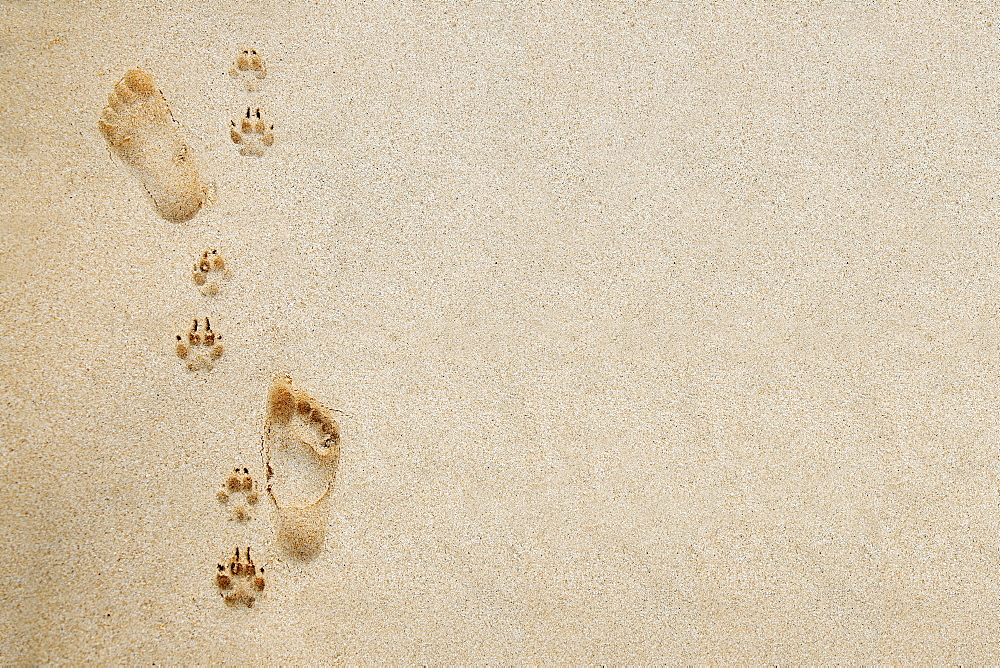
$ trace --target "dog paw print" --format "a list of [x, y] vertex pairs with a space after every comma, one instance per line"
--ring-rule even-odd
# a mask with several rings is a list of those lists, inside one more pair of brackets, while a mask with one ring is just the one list
[[258, 81], [264, 79], [267, 73], [265, 60], [258, 50], [253, 48], [243, 48], [240, 52], [229, 72], [230, 76], [242, 82], [247, 91], [254, 91]]
[[193, 371], [202, 370], [211, 370], [216, 362], [223, 355], [223, 348], [221, 342], [222, 335], [212, 331], [209, 318], [205, 317], [203, 326], [198, 319], [194, 319], [193, 324], [186, 334], [176, 334], [176, 353], [178, 357], [186, 362], [188, 370]]
[[250, 556], [250, 547], [246, 548], [242, 556], [240, 548], [236, 547], [234, 555], [230, 558], [217, 565], [216, 582], [220, 595], [227, 604], [234, 606], [242, 604], [249, 608], [253, 606], [258, 596], [262, 594], [265, 587], [264, 567], [257, 570]]
[[244, 156], [261, 157], [274, 142], [274, 126], [263, 116], [260, 108], [253, 109], [248, 107], [244, 116], [237, 121], [231, 120], [230, 135], [233, 143], [237, 145], [239, 153]]
[[223, 257], [215, 248], [203, 252], [194, 266], [193, 281], [204, 296], [216, 296], [221, 290], [221, 282], [228, 279], [231, 275], [228, 266]]
[[220, 503], [226, 504], [230, 509], [235, 519], [239, 521], [245, 521], [251, 518], [251, 508], [258, 502], [258, 494], [255, 481], [247, 468], [235, 467], [232, 472], [218, 490], [216, 496]]

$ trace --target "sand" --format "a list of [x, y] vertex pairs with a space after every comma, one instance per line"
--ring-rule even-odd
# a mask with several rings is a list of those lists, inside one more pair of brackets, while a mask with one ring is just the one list
[[[997, 107], [1000, 16], [980, 5], [790, 3], [759, 10], [742, 3], [263, 3], [3, 3], [1, 14], [0, 290], [3, 296], [0, 437], [0, 662], [302, 664], [355, 663], [998, 663], [998, 288]], [[269, 497], [243, 523], [232, 520], [215, 491], [236, 465], [263, 481], [261, 446], [269, 383], [280, 372], [339, 415], [342, 449], [322, 549], [306, 561], [282, 549]], [[112, 86], [132, 66], [150, 70], [216, 190], [215, 201], [187, 223], [166, 222], [96, 125]], [[251, 546], [268, 586], [252, 608], [224, 605], [214, 581], [216, 565], [239, 545]], [[174, 353], [175, 336], [205, 316], [224, 337], [226, 352], [211, 371], [190, 372]], [[264, 108], [276, 130], [262, 157], [240, 156], [228, 132], [250, 104]], [[205, 298], [191, 281], [192, 263], [209, 247], [223, 251], [233, 271], [220, 296]], [[226, 73], [247, 43], [267, 59], [267, 76], [252, 94]]]

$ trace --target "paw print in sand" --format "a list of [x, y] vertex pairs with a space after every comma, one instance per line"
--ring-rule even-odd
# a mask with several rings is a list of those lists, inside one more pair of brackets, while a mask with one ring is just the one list
[[[251, 518], [250, 509], [258, 502], [258, 494], [255, 481], [246, 468], [235, 467], [232, 472], [217, 492], [216, 496], [220, 502], [229, 506], [235, 519], [245, 521]], [[242, 495], [242, 500], [238, 499]]]
[[265, 119], [260, 108], [252, 109], [248, 107], [245, 114], [238, 122], [235, 120], [231, 121], [230, 134], [232, 141], [239, 147], [238, 152], [244, 156], [261, 157], [274, 142], [274, 126]]
[[217, 565], [216, 584], [223, 599], [228, 605], [237, 605], [242, 604], [249, 608], [253, 606], [257, 598], [263, 591], [265, 586], [264, 567], [257, 570], [250, 556], [250, 549], [247, 547], [242, 558], [240, 548], [236, 547], [234, 555], [228, 560]]
[[179, 358], [187, 362], [187, 368], [191, 371], [196, 371], [200, 369], [211, 370], [218, 359], [222, 357], [223, 351], [221, 341], [222, 335], [213, 331], [208, 318], [206, 317], [202, 328], [198, 319], [194, 319], [193, 324], [186, 334], [176, 336], [176, 353]]
[[231, 77], [241, 80], [247, 91], [255, 91], [257, 81], [265, 78], [267, 73], [266, 64], [263, 57], [256, 48], [242, 48], [229, 72]]
[[230, 277], [231, 273], [226, 262], [216, 249], [211, 249], [203, 252], [194, 267], [193, 280], [204, 296], [214, 296], [218, 294], [221, 288], [220, 284], [222, 280], [226, 280]]

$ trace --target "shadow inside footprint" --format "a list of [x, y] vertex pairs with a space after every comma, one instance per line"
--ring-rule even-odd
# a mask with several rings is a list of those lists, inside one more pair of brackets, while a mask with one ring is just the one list
[[302, 561], [312, 560], [319, 552], [325, 541], [327, 526], [326, 500], [306, 508], [279, 508], [278, 513], [280, 525], [279, 530], [279, 541], [287, 553]]

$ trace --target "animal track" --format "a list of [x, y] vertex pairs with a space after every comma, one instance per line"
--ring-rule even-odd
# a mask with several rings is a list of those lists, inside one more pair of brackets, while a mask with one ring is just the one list
[[[248, 469], [236, 467], [220, 487], [216, 495], [218, 500], [224, 504], [228, 504], [235, 519], [241, 521], [245, 521], [251, 518], [250, 509], [258, 502], [258, 494], [254, 478], [249, 473]], [[237, 498], [242, 495], [242, 502]]]
[[194, 267], [193, 280], [196, 286], [198, 286], [202, 294], [208, 296], [216, 296], [220, 291], [220, 282], [229, 278], [231, 273], [223, 257], [214, 248], [203, 252]]
[[116, 85], [98, 123], [107, 140], [128, 165], [135, 170], [152, 199], [160, 215], [168, 221], [181, 222], [191, 219], [209, 199], [211, 187], [203, 182], [190, 147], [182, 136], [178, 125], [174, 120], [164, 95], [156, 87], [152, 76], [143, 69], [130, 69]]
[[317, 553], [325, 538], [327, 521], [322, 503], [328, 496], [337, 472], [340, 452], [340, 428], [331, 411], [303, 391], [294, 387], [289, 376], [280, 374], [273, 380], [268, 397], [268, 414], [265, 432], [265, 455], [267, 490], [278, 511], [280, 536], [292, 554], [306, 560]]
[[262, 56], [257, 50], [252, 48], [246, 49], [241, 50], [229, 72], [233, 78], [240, 79], [248, 91], [252, 91], [256, 90], [257, 81], [264, 79], [267, 73], [266, 68], [266, 64]]
[[176, 353], [179, 358], [187, 362], [187, 368], [192, 371], [202, 369], [211, 370], [215, 362], [223, 355], [223, 348], [221, 342], [222, 335], [215, 332], [211, 329], [209, 320], [206, 316], [204, 320], [204, 326], [199, 330], [200, 324], [198, 319], [194, 319], [193, 324], [186, 334], [176, 336]]
[[240, 120], [238, 125], [236, 120], [231, 121], [230, 135], [233, 142], [239, 146], [238, 152], [244, 156], [261, 157], [274, 142], [274, 126], [266, 121], [262, 114], [260, 108], [252, 109], [248, 107], [244, 116]]
[[240, 548], [236, 546], [234, 554], [229, 560], [217, 565], [216, 584], [223, 599], [227, 604], [232, 605], [244, 604], [248, 608], [253, 606], [257, 596], [261, 595], [265, 587], [264, 567], [257, 570], [250, 556], [250, 548], [246, 547], [245, 554], [241, 557]]

